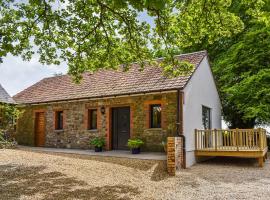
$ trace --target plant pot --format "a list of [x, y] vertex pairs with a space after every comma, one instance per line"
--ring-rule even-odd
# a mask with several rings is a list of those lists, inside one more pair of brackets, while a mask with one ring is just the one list
[[140, 154], [140, 148], [133, 148], [131, 149], [132, 153], [133, 154]]
[[95, 152], [102, 152], [102, 147], [95, 147]]

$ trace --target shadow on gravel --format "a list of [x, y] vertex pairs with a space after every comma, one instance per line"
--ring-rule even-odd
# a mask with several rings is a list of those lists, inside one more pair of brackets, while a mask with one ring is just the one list
[[229, 157], [215, 157], [215, 158], [204, 161], [199, 164], [209, 164], [225, 166], [226, 165], [238, 167], [246, 167], [251, 168], [258, 167], [257, 160], [253, 158], [247, 158]]
[[[167, 172], [167, 170], [166, 161], [156, 160], [147, 160], [133, 159], [127, 158], [109, 157], [97, 156], [81, 155], [77, 154], [59, 153], [53, 152], [55, 153], [49, 152], [43, 152], [35, 151], [35, 153], [45, 154], [64, 157], [74, 158], [79, 159], [90, 160], [99, 161], [97, 162], [111, 163], [123, 166], [132, 168], [136, 170], [148, 171], [149, 170], [155, 165], [157, 164], [157, 168], [156, 166], [151, 176], [151, 180], [154, 181], [160, 181], [168, 178], [169, 176]], [[27, 150], [21, 150], [24, 151], [29, 151]]]
[[137, 159], [123, 158], [113, 157], [93, 156], [81, 155], [58, 153], [48, 153], [51, 154], [61, 156], [70, 157], [80, 159], [84, 159], [91, 160], [108, 163], [111, 163], [123, 166], [132, 168], [138, 170], [147, 171], [151, 169], [154, 165], [157, 165], [151, 175], [151, 180], [154, 181], [160, 181], [168, 178], [169, 176], [167, 172], [167, 170], [166, 161], [152, 160], [143, 160]]
[[27, 199], [31, 197], [35, 199], [44, 199], [48, 200], [55, 199], [59, 200], [66, 199], [86, 199], [121, 200], [125, 200], [130, 198], [128, 197], [133, 197], [139, 193], [138, 188], [134, 188], [126, 185], [118, 185], [112, 186], [94, 187], [90, 188], [85, 182], [70, 178], [59, 172], [44, 172], [45, 167], [28, 167], [20, 166], [4, 165], [0, 165], [0, 199], [6, 200], [7, 199], [16, 199], [25, 198]]

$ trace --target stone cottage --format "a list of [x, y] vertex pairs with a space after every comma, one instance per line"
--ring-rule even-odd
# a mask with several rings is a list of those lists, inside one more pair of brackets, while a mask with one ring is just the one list
[[201, 51], [177, 56], [179, 60], [187, 61], [194, 65], [194, 71], [190, 75], [173, 78], [166, 77], [159, 66], [147, 66], [142, 72], [135, 63], [126, 73], [120, 70], [101, 70], [94, 73], [84, 73], [81, 84], [72, 83], [72, 77], [65, 75], [46, 78], [14, 96], [15, 101], [20, 104], [24, 112], [17, 125], [17, 140], [22, 145], [89, 149], [89, 140], [97, 136], [104, 136], [106, 140], [106, 150], [118, 150], [127, 149], [127, 142], [129, 138], [141, 138], [145, 143], [143, 151], [163, 151], [162, 141], [168, 136], [180, 134], [186, 138], [185, 149], [186, 165], [189, 166], [195, 163], [194, 149], [195, 147], [194, 128], [221, 128], [221, 106], [219, 96], [209, 64], [207, 52]]

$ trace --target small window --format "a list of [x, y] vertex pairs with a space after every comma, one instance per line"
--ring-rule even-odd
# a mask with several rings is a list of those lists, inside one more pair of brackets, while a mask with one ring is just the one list
[[206, 129], [211, 129], [211, 109], [207, 107], [203, 106], [202, 107], [202, 122], [205, 130]]
[[63, 111], [56, 111], [55, 114], [55, 129], [58, 130], [63, 130]]
[[88, 116], [89, 122], [88, 129], [97, 129], [97, 109], [90, 109], [88, 112]]
[[161, 128], [161, 105], [159, 104], [157, 105], [151, 105], [150, 108], [150, 119], [151, 125], [150, 123], [150, 128]]

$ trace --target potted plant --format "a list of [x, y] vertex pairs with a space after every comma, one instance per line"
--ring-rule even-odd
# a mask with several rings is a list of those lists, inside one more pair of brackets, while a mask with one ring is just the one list
[[104, 146], [106, 142], [105, 143], [105, 138], [103, 137], [97, 137], [93, 139], [90, 141], [90, 144], [94, 146], [95, 148], [95, 152], [100, 152], [102, 151], [102, 147]]
[[139, 154], [140, 152], [140, 147], [145, 143], [140, 139], [129, 139], [128, 142], [128, 146], [131, 150], [132, 154]]

